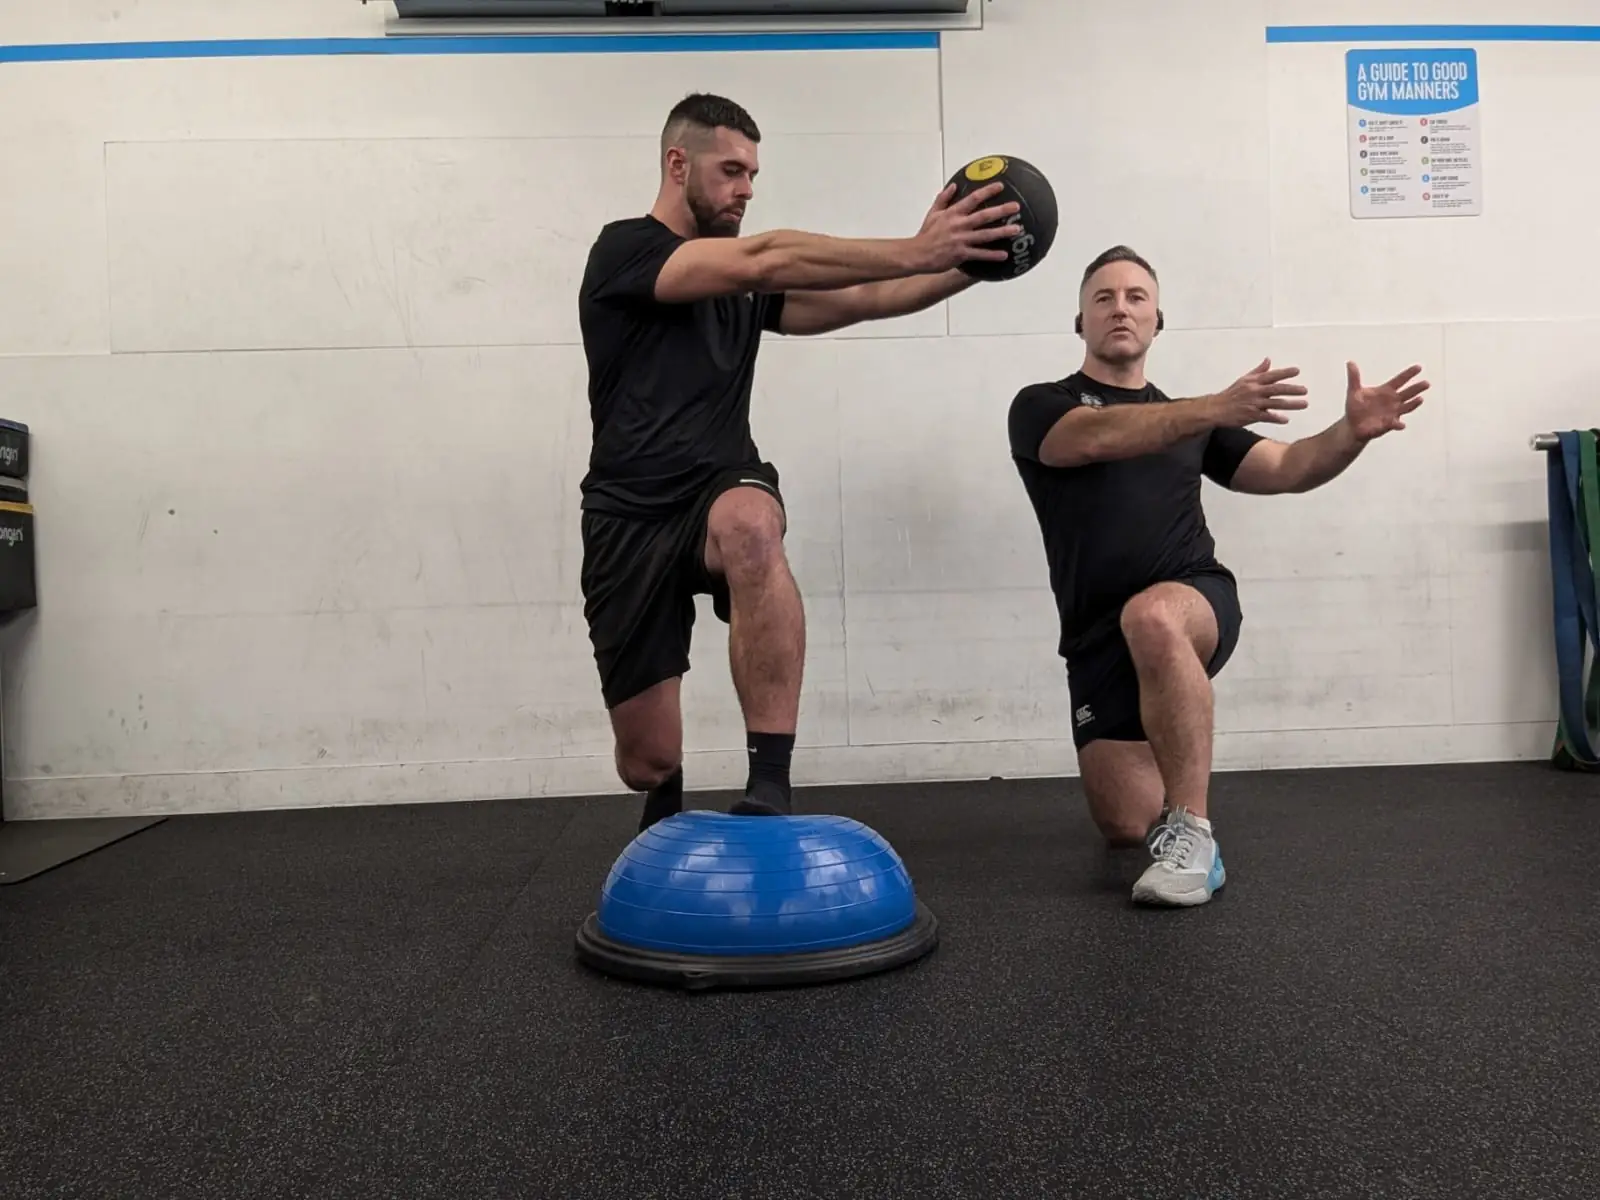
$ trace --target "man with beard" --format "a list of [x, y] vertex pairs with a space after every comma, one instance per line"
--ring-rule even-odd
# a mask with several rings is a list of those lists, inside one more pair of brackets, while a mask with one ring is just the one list
[[1286, 424], [1285, 412], [1307, 407], [1297, 368], [1273, 369], [1268, 359], [1218, 394], [1174, 401], [1145, 379], [1145, 356], [1164, 324], [1154, 269], [1131, 249], [1119, 245], [1090, 263], [1081, 281], [1077, 329], [1087, 345], [1082, 367], [1063, 380], [1026, 386], [1014, 399], [1008, 416], [1011, 452], [1039, 522], [1061, 626], [1059, 649], [1067, 664], [1075, 740], [1089, 811], [1111, 845], [1148, 845], [1155, 860], [1134, 885], [1134, 901], [1170, 905], [1204, 904], [1226, 880], [1208, 814], [1213, 725], [1212, 681], [1235, 650], [1242, 621], [1235, 576], [1217, 560], [1200, 499], [1202, 475], [1238, 493], [1304, 493], [1337, 477], [1376, 437], [1401, 428], [1429, 386], [1414, 365], [1377, 387], [1363, 387], [1355, 363], [1348, 363], [1345, 415], [1322, 433], [1287, 444], [1245, 428], [1258, 422]]
[[732, 677], [746, 723], [750, 775], [734, 813], [775, 815], [791, 812], [790, 765], [797, 721], [805, 645], [803, 605], [782, 546], [786, 525], [777, 472], [758, 452], [748, 424], [753, 375], [762, 333], [813, 334], [922, 310], [972, 285], [960, 263], [1007, 258], [1003, 243], [1020, 233], [1016, 203], [979, 207], [1001, 190], [997, 183], [954, 202], [953, 186], [940, 193], [916, 236], [899, 239], [841, 239], [788, 230], [738, 237], [758, 169], [759, 130], [745, 109], [720, 96], [691, 95], [672, 108], [662, 132], [659, 193], [649, 214], [606, 224], [591, 249], [580, 289], [579, 316], [588, 366], [593, 442], [588, 472], [581, 485], [585, 614], [614, 734], [617, 771], [630, 790], [647, 792], [640, 829], [682, 809], [680, 684], [687, 668], [696, 594], [710, 594], [717, 617], [728, 624]]

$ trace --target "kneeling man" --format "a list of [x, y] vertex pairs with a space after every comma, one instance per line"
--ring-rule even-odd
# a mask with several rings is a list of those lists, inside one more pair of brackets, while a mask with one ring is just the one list
[[1068, 670], [1075, 744], [1091, 813], [1113, 845], [1147, 845], [1155, 860], [1134, 885], [1134, 901], [1170, 905], [1204, 904], [1226, 880], [1208, 812], [1213, 730], [1212, 681], [1236, 648], [1242, 620], [1235, 576], [1217, 560], [1201, 502], [1201, 476], [1233, 491], [1260, 494], [1302, 493], [1331, 481], [1355, 460], [1368, 441], [1401, 428], [1429, 386], [1413, 365], [1380, 386], [1365, 387], [1351, 362], [1344, 417], [1319, 434], [1289, 443], [1264, 437], [1247, 426], [1288, 421], [1285, 412], [1307, 407], [1297, 370], [1263, 363], [1218, 394], [1173, 400], [1145, 379], [1145, 358], [1163, 323], [1155, 270], [1128, 247], [1114, 247], [1089, 264], [1081, 283], [1078, 331], [1087, 345], [1082, 367], [1064, 379], [1030, 385], [1016, 395], [1008, 415], [1011, 452], [1039, 521], [1061, 626], [1059, 649]]

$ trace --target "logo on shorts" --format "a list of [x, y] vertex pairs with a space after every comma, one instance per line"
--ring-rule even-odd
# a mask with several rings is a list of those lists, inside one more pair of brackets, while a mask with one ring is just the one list
[[1074, 716], [1076, 725], [1080, 727], [1088, 723], [1093, 720], [1093, 715], [1092, 710], [1089, 705], [1083, 705], [1076, 710]]

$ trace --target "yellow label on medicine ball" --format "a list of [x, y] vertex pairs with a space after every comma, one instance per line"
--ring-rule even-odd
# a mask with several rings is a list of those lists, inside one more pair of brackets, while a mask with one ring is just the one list
[[969, 180], [975, 182], [983, 182], [991, 179], [1005, 171], [1007, 167], [1007, 162], [1005, 158], [998, 156], [988, 156], [974, 161], [967, 166], [965, 173]]

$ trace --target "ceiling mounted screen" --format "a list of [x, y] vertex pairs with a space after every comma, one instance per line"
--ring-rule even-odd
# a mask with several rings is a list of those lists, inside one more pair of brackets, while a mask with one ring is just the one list
[[853, 15], [872, 16], [892, 14], [907, 14], [962, 13], [968, 9], [968, 0], [764, 0], [665, 0], [656, 5], [662, 15]]
[[595, 18], [702, 17], [908, 16], [967, 13], [970, 0], [393, 0], [400, 19], [507, 20]]

